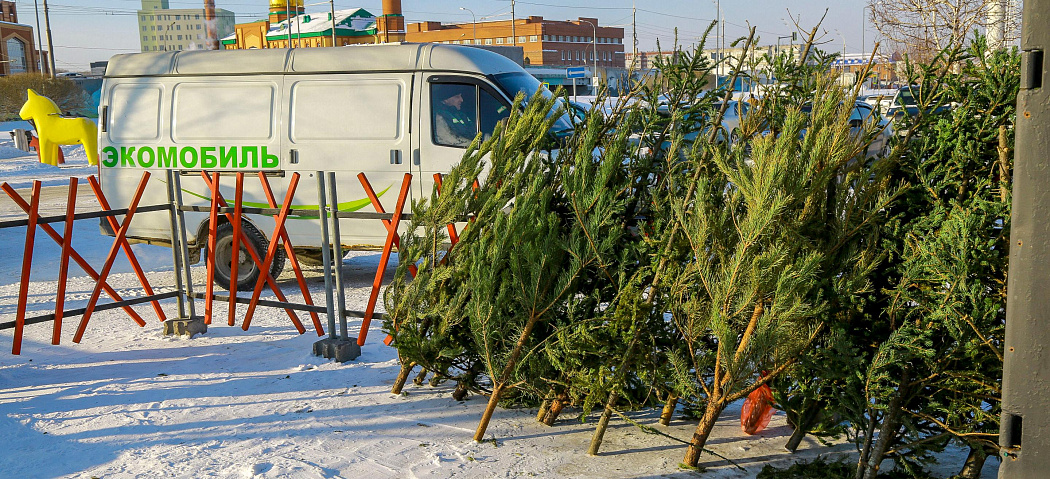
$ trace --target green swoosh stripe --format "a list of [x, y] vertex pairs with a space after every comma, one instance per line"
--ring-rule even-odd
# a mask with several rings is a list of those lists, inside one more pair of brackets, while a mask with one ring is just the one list
[[[338, 211], [343, 212], [355, 212], [371, 204], [371, 202], [368, 198], [364, 198], [346, 202], [340, 202], [338, 205]], [[248, 207], [265, 209], [270, 207], [268, 203], [242, 201], [243, 206]], [[210, 205], [211, 197], [199, 194], [183, 188], [182, 192], [189, 195], [207, 201]], [[296, 209], [318, 209], [320, 205], [314, 204], [293, 204], [292, 207]], [[310, 216], [302, 216], [289, 214], [288, 219], [316, 219], [316, 217]], [[381, 197], [390, 190], [393, 185], [390, 185], [376, 195]]]

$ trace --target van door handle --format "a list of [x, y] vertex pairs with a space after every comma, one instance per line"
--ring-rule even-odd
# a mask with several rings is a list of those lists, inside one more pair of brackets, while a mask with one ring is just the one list
[[298, 164], [299, 162], [299, 158], [297, 149], [290, 149], [289, 156], [289, 160], [290, 164]]
[[391, 149], [390, 152], [390, 164], [396, 164], [394, 165], [402, 164], [401, 150], [395, 149]]
[[414, 149], [413, 152], [413, 156], [412, 160], [414, 165], [420, 165], [420, 150], [418, 149]]

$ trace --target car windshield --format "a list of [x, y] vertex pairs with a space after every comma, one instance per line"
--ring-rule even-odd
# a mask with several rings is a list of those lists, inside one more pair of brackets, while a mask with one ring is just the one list
[[913, 106], [918, 105], [914, 97], [914, 93], [911, 88], [905, 88], [900, 90], [899, 91], [898, 100], [898, 104], [905, 106]]
[[[509, 97], [513, 99], [519, 92], [524, 94], [526, 103], [538, 89], [544, 97], [550, 98], [554, 95], [546, 88], [533, 76], [524, 72], [512, 72], [494, 75], [494, 78], [497, 83]], [[556, 133], [561, 133], [567, 131], [572, 130], [572, 123], [566, 112], [556, 120], [552, 130]], [[558, 106], [567, 111], [570, 107], [566, 108], [561, 99], [558, 99]]]

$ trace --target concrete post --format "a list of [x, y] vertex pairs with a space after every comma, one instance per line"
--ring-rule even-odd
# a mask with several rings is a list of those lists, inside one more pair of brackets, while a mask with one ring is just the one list
[[1018, 96], [1008, 290], [1002, 417], [1000, 436], [1002, 464], [999, 470], [999, 478], [1044, 478], [1050, 470], [1050, 380], [1050, 271], [1050, 188], [1050, 92], [1043, 83], [1046, 71], [1043, 52], [1050, 43], [1050, 0], [1030, 0], [1025, 2], [1023, 11], [1021, 88]]

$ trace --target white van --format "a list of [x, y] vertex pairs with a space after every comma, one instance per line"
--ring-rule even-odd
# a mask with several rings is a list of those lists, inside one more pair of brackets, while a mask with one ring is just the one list
[[[443, 173], [460, 160], [468, 143], [479, 131], [488, 136], [498, 121], [508, 116], [513, 97], [520, 91], [532, 95], [541, 84], [512, 60], [481, 48], [438, 44], [386, 44], [330, 48], [163, 52], [117, 55], [108, 62], [99, 109], [100, 182], [113, 207], [128, 205], [143, 170], [151, 170], [155, 181], [164, 181], [164, 169], [181, 170], [183, 197], [188, 205], [207, 206], [210, 196], [199, 171], [246, 172], [244, 200], [246, 206], [267, 206], [255, 172], [265, 171], [278, 198], [282, 198], [292, 171], [301, 173], [293, 208], [317, 208], [316, 171], [336, 171], [340, 211], [374, 211], [356, 175], [363, 171], [388, 210], [392, 210], [405, 172], [413, 173], [412, 198], [429, 197], [435, 173]], [[387, 232], [379, 220], [340, 220], [342, 242], [347, 249], [382, 246]], [[132, 241], [171, 245], [167, 212], [137, 213], [127, 234]], [[317, 219], [291, 218], [286, 223], [292, 243], [306, 259], [319, 257], [320, 227]], [[216, 283], [228, 286], [233, 229], [220, 214]], [[186, 213], [192, 262], [199, 261], [209, 221], [206, 213]], [[265, 251], [265, 237], [273, 233], [273, 218], [249, 214], [244, 221], [258, 251]], [[240, 287], [253, 287], [259, 271], [244, 253], [238, 271]], [[167, 202], [165, 188], [147, 188], [141, 206]], [[220, 175], [222, 195], [232, 203], [234, 174]], [[275, 275], [283, 268], [283, 258], [278, 258], [272, 270]]]

